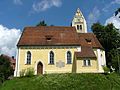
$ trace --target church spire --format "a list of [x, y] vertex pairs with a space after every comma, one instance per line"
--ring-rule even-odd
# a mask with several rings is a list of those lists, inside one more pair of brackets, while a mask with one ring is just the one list
[[76, 16], [80, 16], [83, 17], [83, 15], [79, 8], [78, 8], [75, 14]]
[[86, 21], [82, 13], [79, 8], [78, 8], [75, 14], [72, 22], [72, 26], [75, 26], [78, 33], [87, 33], [87, 28]]

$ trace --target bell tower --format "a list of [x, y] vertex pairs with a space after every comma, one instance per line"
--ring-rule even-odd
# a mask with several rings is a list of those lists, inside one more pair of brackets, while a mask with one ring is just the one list
[[79, 8], [78, 8], [76, 12], [72, 21], [72, 27], [73, 25], [76, 29], [78, 33], [87, 33], [87, 26], [86, 21], [82, 13]]

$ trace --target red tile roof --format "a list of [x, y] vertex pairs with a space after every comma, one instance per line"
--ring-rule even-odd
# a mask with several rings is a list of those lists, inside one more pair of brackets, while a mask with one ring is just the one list
[[5, 57], [6, 58], [12, 63], [16, 63], [15, 59], [7, 55], [2, 54], [1, 56]]
[[[23, 32], [21, 37], [18, 43], [18, 46], [27, 45], [80, 45], [79, 40], [78, 34], [76, 33], [76, 29], [73, 27], [68, 27], [52, 26], [39, 26], [37, 27], [26, 27]], [[51, 40], [48, 40], [49, 39]]]
[[96, 56], [92, 48], [93, 47], [87, 47], [83, 46], [85, 47], [81, 47], [81, 52], [75, 52], [75, 56], [78, 58], [96, 58]]
[[79, 34], [79, 39], [81, 46], [90, 46], [94, 48], [98, 48], [103, 49], [102, 45], [101, 45], [96, 37], [93, 33], [79, 33], [78, 36]]
[[75, 27], [71, 27], [55, 26], [39, 26], [37, 27], [26, 27], [23, 32], [21, 37], [18, 43], [18, 46], [30, 46], [28, 45], [34, 46], [49, 45], [53, 46], [52, 45], [80, 45], [82, 48], [81, 52], [75, 52], [75, 55], [78, 57], [96, 57], [92, 48], [98, 48], [103, 49], [103, 48], [96, 37], [93, 33], [77, 33]]
[[2, 54], [1, 56], [3, 56], [3, 57], [8, 59], [10, 61], [11, 65], [11, 66], [13, 69], [14, 71], [15, 69], [16, 61], [17, 60], [12, 57], [10, 57], [7, 55]]

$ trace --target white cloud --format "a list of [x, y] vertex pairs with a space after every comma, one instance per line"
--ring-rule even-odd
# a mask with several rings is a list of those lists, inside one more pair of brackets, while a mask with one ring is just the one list
[[107, 12], [108, 12], [108, 11], [111, 6], [111, 4], [107, 4], [102, 10], [102, 11]]
[[92, 11], [92, 12], [89, 13], [87, 21], [88, 21], [88, 27], [91, 28], [91, 25], [96, 22], [97, 22], [99, 17], [100, 17], [100, 10], [96, 7], [94, 7]]
[[22, 32], [18, 29], [12, 28], [14, 29], [7, 29], [9, 28], [2, 26], [4, 25], [0, 25], [0, 54], [4, 54], [9, 55], [11, 56], [16, 55], [16, 45], [21, 33]]
[[114, 0], [110, 3], [113, 4], [120, 4], [120, 0]]
[[22, 5], [22, 1], [20, 0], [13, 0], [14, 4], [18, 5]]
[[54, 7], [52, 6], [56, 7], [60, 7], [62, 3], [61, 0], [43, 0], [39, 2], [33, 4], [33, 6], [32, 6], [34, 11], [38, 12], [47, 10], [49, 8]]
[[115, 4], [120, 4], [120, 0], [114, 0], [108, 4], [107, 3], [103, 9], [101, 9], [105, 12], [108, 12], [111, 6]]
[[116, 16], [114, 15], [106, 20], [105, 25], [107, 25], [109, 23], [113, 23], [116, 28], [120, 30], [120, 11]]

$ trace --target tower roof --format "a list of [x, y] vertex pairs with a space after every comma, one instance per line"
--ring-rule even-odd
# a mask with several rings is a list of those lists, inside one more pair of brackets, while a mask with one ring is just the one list
[[78, 7], [72, 21], [72, 27], [73, 25], [76, 29], [78, 34], [79, 33], [87, 33], [87, 26], [86, 21], [80, 9]]
[[83, 15], [80, 9], [78, 7], [77, 10], [75, 14], [75, 16], [78, 16], [83, 17]]

